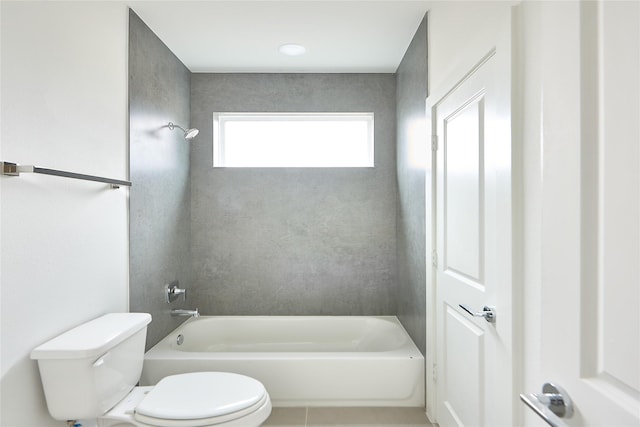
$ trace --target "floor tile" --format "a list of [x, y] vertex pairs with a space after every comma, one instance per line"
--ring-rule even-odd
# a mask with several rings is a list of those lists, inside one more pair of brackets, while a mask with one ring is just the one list
[[270, 416], [263, 425], [266, 427], [305, 427], [306, 422], [307, 410], [306, 408], [273, 408]]
[[432, 427], [427, 418], [423, 408], [388, 408], [374, 407], [372, 408], [309, 408], [307, 419], [307, 427], [399, 427]]

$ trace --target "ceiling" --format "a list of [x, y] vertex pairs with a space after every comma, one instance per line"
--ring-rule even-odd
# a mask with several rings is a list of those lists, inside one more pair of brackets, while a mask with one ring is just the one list
[[[192, 72], [251, 72], [394, 73], [428, 8], [425, 0], [393, 1], [338, 0], [334, 1], [312, 0], [250, 1], [246, 0], [150, 1], [127, 1], [136, 13]], [[278, 52], [279, 45], [294, 43], [306, 46], [307, 52], [300, 56], [286, 56]]]

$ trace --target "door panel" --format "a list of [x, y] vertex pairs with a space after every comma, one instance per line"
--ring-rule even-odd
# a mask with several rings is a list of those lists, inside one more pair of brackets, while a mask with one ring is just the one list
[[443, 172], [443, 220], [444, 224], [443, 251], [444, 272], [455, 276], [462, 275], [475, 285], [482, 287], [483, 232], [484, 226], [482, 216], [484, 201], [482, 197], [483, 179], [483, 147], [482, 143], [483, 107], [482, 96], [471, 100], [443, 120], [442, 130], [444, 155]]
[[[454, 307], [447, 306], [445, 321], [445, 346], [444, 351], [447, 362], [445, 376], [447, 380], [445, 393], [448, 397], [444, 404], [446, 409], [445, 413], [455, 420], [455, 424], [468, 426], [476, 424], [476, 420], [483, 419], [482, 411], [484, 406], [483, 395], [484, 371], [484, 330], [476, 325], [467, 318], [463, 317]], [[468, 358], [460, 357], [461, 353], [468, 356]]]
[[[600, 169], [598, 178], [600, 218], [597, 225], [601, 243], [597, 256], [601, 271], [597, 285], [597, 293], [601, 312], [599, 329], [598, 348], [601, 353], [599, 376], [603, 377], [612, 386], [621, 390], [640, 392], [640, 332], [637, 328], [634, 339], [623, 333], [631, 324], [640, 329], [640, 318], [638, 306], [640, 302], [640, 160], [640, 30], [640, 5], [636, 2], [625, 4], [614, 2], [602, 2], [598, 10], [602, 50], [600, 91], [603, 107], [601, 127], [602, 133], [597, 146]], [[629, 305], [630, 297], [635, 304]]]

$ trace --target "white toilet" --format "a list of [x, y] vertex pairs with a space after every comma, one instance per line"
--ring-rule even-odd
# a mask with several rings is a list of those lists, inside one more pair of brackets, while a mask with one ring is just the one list
[[136, 387], [142, 370], [147, 325], [151, 322], [151, 315], [144, 313], [115, 313], [105, 315], [68, 331], [34, 349], [30, 358], [37, 360], [49, 411], [53, 418], [60, 420], [96, 419], [99, 427], [131, 426], [150, 427], [225, 427], [229, 426], [258, 427], [267, 419], [271, 411], [270, 398], [262, 383], [252, 378], [237, 374], [220, 372], [200, 372], [169, 376], [163, 379], [156, 386]]

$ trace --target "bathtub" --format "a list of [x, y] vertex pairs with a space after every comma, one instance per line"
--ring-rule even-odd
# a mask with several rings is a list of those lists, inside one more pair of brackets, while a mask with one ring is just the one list
[[268, 390], [274, 406], [286, 407], [305, 406], [410, 406], [423, 407], [425, 403], [424, 358], [396, 317], [390, 316], [371, 317], [349, 316], [204, 316], [197, 318], [190, 318], [146, 353], [140, 385], [153, 385], [166, 375], [202, 371], [223, 371], [244, 374], [260, 380]]

